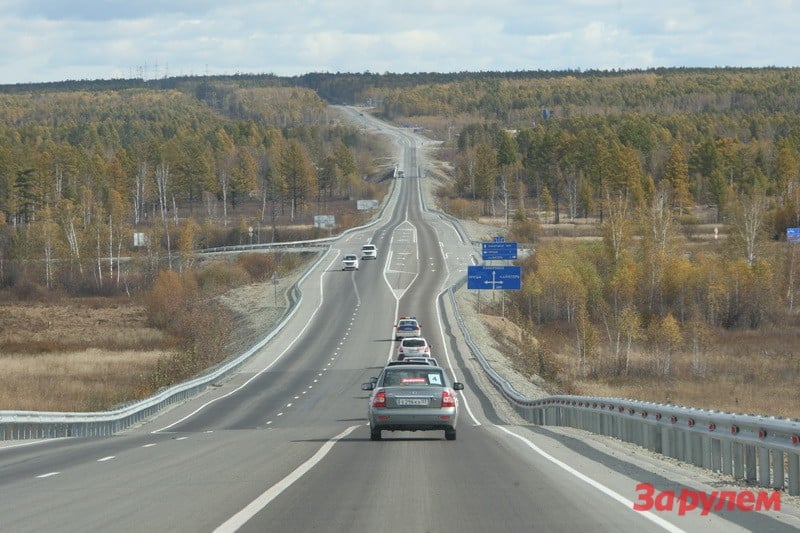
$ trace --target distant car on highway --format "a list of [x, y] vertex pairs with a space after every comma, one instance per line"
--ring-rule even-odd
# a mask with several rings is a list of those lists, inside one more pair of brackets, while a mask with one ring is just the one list
[[416, 318], [412, 317], [403, 316], [398, 319], [398, 321], [395, 327], [395, 340], [399, 340], [406, 337], [421, 337], [421, 327]]
[[359, 270], [359, 260], [356, 254], [344, 254], [342, 261], [342, 271], [349, 270]]
[[435, 358], [431, 357], [425, 357], [413, 356], [411, 357], [406, 357], [401, 360], [392, 360], [388, 362], [386, 366], [391, 366], [413, 364], [426, 364], [432, 366], [439, 366], [438, 362]]
[[431, 354], [431, 346], [424, 337], [408, 337], [401, 340], [397, 350], [397, 359], [402, 360], [407, 357], [411, 356], [420, 357], [429, 357]]
[[458, 415], [458, 399], [456, 391], [463, 390], [463, 384], [459, 382], [450, 383], [443, 368], [426, 365], [402, 365], [387, 365], [377, 379], [361, 385], [361, 390], [372, 390], [368, 402], [368, 416], [371, 440], [381, 440], [383, 431], [430, 431], [443, 430], [446, 440], [456, 440], [456, 426]]
[[376, 245], [372, 244], [364, 244], [361, 249], [361, 260], [373, 259], [377, 259], [377, 249]]

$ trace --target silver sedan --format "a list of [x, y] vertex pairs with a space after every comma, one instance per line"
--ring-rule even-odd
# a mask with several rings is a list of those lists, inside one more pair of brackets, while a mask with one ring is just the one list
[[368, 406], [368, 414], [371, 440], [381, 440], [381, 431], [428, 431], [443, 430], [446, 440], [455, 440], [458, 411], [458, 391], [464, 388], [462, 383], [456, 382], [450, 383], [443, 368], [420, 364], [422, 365], [401, 365], [385, 367], [378, 378], [361, 386], [362, 390], [371, 390]]

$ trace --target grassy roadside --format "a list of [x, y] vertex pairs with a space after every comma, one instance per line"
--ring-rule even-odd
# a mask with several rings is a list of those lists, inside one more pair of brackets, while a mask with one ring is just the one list
[[[161, 289], [163, 297], [157, 305], [170, 314], [167, 322], [154, 326], [154, 292], [138, 298], [117, 297], [72, 298], [50, 294], [45, 300], [23, 302], [8, 300], [0, 301], [0, 410], [22, 410], [68, 412], [102, 411], [123, 403], [146, 397], [160, 388], [187, 378], [232, 356], [238, 355], [282, 317], [288, 305], [286, 292], [315, 256], [289, 254], [276, 264], [266, 262], [263, 254], [246, 254], [237, 261], [215, 260], [199, 268], [193, 281], [185, 282], [194, 289], [178, 288], [174, 279]], [[278, 271], [278, 286], [273, 285], [270, 274]]]

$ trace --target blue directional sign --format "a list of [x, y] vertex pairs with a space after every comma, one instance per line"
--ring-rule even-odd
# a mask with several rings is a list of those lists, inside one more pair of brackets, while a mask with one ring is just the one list
[[800, 228], [794, 227], [796, 228], [787, 228], [786, 230], [787, 242], [800, 242]]
[[521, 266], [477, 266], [468, 266], [468, 289], [495, 290], [517, 290], [521, 289]]
[[517, 242], [482, 242], [482, 260], [513, 260], [517, 259]]

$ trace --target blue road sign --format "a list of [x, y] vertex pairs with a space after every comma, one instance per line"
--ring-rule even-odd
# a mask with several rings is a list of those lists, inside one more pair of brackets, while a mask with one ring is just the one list
[[468, 289], [495, 290], [517, 290], [521, 289], [521, 266], [476, 266], [468, 266]]
[[787, 242], [800, 242], [800, 228], [794, 227], [796, 228], [787, 228], [786, 230]]
[[482, 260], [513, 260], [517, 259], [517, 242], [482, 242]]

